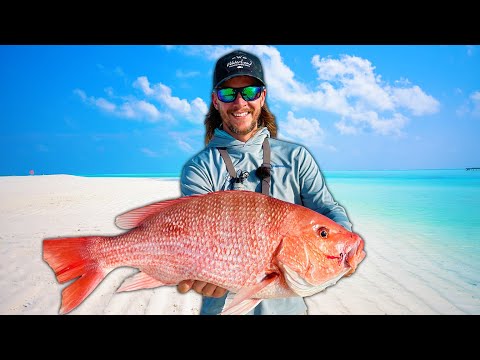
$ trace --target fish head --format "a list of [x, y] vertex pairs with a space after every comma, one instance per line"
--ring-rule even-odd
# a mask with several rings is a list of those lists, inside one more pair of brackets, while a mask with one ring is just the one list
[[343, 226], [320, 214], [305, 208], [294, 221], [294, 225], [286, 236], [277, 255], [278, 265], [282, 271], [289, 287], [300, 296], [309, 296], [319, 292], [329, 286], [333, 285], [341, 278], [353, 274], [361, 261], [365, 258], [364, 241], [361, 236], [344, 228]]

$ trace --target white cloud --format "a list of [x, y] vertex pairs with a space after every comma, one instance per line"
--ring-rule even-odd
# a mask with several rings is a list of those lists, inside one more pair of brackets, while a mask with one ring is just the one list
[[480, 91], [475, 91], [470, 95], [468, 99], [467, 99], [457, 108], [456, 113], [457, 115], [462, 117], [468, 115], [470, 115], [474, 117], [480, 117]]
[[344, 118], [334, 124], [341, 134], [352, 135], [358, 134], [360, 132], [359, 131], [356, 126], [348, 125]]
[[137, 120], [144, 120], [155, 122], [162, 119], [171, 120], [171, 118], [166, 114], [161, 113], [154, 105], [143, 100], [124, 100], [121, 104], [117, 105], [114, 103], [103, 98], [96, 98], [92, 96], [88, 96], [82, 89], [75, 89], [74, 93], [82, 99], [85, 103], [98, 108], [105, 112], [119, 117]]
[[317, 119], [296, 118], [291, 110], [287, 114], [287, 120], [282, 124], [282, 128], [286, 133], [286, 134], [297, 138], [312, 139], [323, 140], [324, 135], [324, 131], [321, 127]]
[[409, 88], [390, 88], [393, 100], [398, 107], [404, 107], [411, 110], [412, 114], [418, 116], [432, 114], [438, 112], [439, 108], [439, 102], [431, 96], [425, 94], [418, 86], [414, 86]]
[[140, 89], [143, 93], [147, 95], [151, 95], [154, 93], [153, 89], [150, 88], [150, 85], [147, 77], [145, 76], [141, 76], [136, 79], [133, 84], [132, 84], [134, 88], [136, 88]]
[[142, 112], [146, 114], [148, 118], [154, 119], [158, 119], [160, 117], [160, 113], [157, 108], [153, 105], [143, 100], [136, 102], [135, 104], [140, 112]]
[[191, 130], [184, 132], [169, 132], [169, 137], [173, 139], [176, 143], [180, 149], [187, 153], [192, 154], [196, 151], [200, 150], [203, 146], [203, 143], [200, 143], [199, 139], [203, 140], [202, 135], [203, 137], [203, 132], [198, 130]]
[[164, 104], [173, 110], [183, 114], [187, 114], [190, 113], [191, 109], [190, 105], [187, 100], [181, 99], [178, 97], [172, 96], [172, 90], [167, 86], [161, 83], [159, 83], [153, 86], [154, 92], [153, 97], [160, 102]]
[[122, 104], [118, 113], [120, 116], [132, 119], [138, 118], [139, 119], [146, 119], [153, 122], [160, 119], [162, 115], [159, 111], [154, 105], [142, 100], [138, 101], [126, 102]]
[[387, 116], [381, 117], [377, 112], [370, 110], [365, 110], [361, 111], [358, 111], [350, 115], [349, 119], [343, 118], [338, 122], [335, 125], [342, 134], [357, 134], [366, 131], [373, 130], [373, 132], [384, 135], [394, 134], [399, 136], [404, 134], [401, 129], [405, 126], [409, 119], [400, 113], [394, 113], [388, 117]]
[[216, 60], [223, 55], [235, 49], [240, 48], [237, 46], [224, 46], [195, 45], [191, 46], [163, 46], [170, 51], [174, 49], [181, 51], [187, 55], [194, 56], [199, 56], [204, 57], [210, 60]]
[[186, 72], [181, 70], [177, 70], [176, 72], [176, 76], [179, 78], [189, 78], [196, 77], [200, 75], [201, 75], [201, 73], [197, 71], [190, 71]]
[[200, 98], [196, 98], [190, 103], [185, 99], [180, 99], [179, 97], [173, 96], [171, 88], [161, 83], [151, 85], [147, 77], [145, 76], [141, 76], [134, 81], [133, 86], [141, 90], [146, 95], [153, 98], [161, 104], [165, 106], [174, 112], [173, 116], [182, 116], [190, 121], [198, 124], [202, 123], [208, 110], [206, 103]]
[[115, 74], [121, 77], [125, 77], [126, 76], [122, 68], [118, 66], [113, 70], [114, 74]]
[[394, 83], [398, 86], [402, 87], [406, 87], [411, 85], [411, 82], [406, 78], [400, 78], [399, 80], [395, 80]]
[[86, 93], [83, 90], [79, 89], [75, 89], [74, 88], [73, 93], [78, 96], [83, 100], [81, 101], [86, 101], [87, 99]]
[[368, 107], [381, 111], [393, 110], [393, 103], [387, 92], [382, 88], [380, 76], [375, 76], [372, 64], [367, 60], [352, 56], [344, 55], [339, 60], [327, 58], [322, 59], [319, 55], [315, 55], [312, 60], [312, 65], [317, 69], [318, 79], [320, 82], [327, 81], [329, 86], [332, 90], [328, 95], [332, 97], [337, 96], [352, 103], [356, 102]]
[[469, 56], [473, 56], [475, 48], [474, 46], [468, 45], [467, 46], [467, 55]]
[[94, 98], [92, 97], [90, 98], [95, 105], [101, 109], [107, 112], [114, 112], [116, 109], [116, 105], [103, 98]]
[[480, 102], [480, 91], [477, 91], [473, 93], [470, 96], [471, 100], [477, 103]]
[[153, 158], [158, 157], [158, 153], [154, 151], [153, 151], [150, 149], [143, 147], [145, 148], [141, 148], [140, 151], [148, 157], [152, 157]]
[[331, 150], [335, 150], [335, 147], [325, 144], [325, 131], [322, 129], [318, 120], [314, 118], [310, 119], [304, 118], [296, 118], [292, 111], [288, 111], [286, 120], [281, 122], [279, 125], [282, 129], [281, 138], [288, 141], [299, 142], [310, 148], [319, 147], [327, 148]]
[[176, 139], [177, 145], [184, 151], [188, 153], [192, 153], [193, 151], [193, 149], [191, 145], [185, 141], [181, 139]]
[[[74, 92], [80, 99], [91, 106], [97, 107], [103, 111], [119, 117], [124, 118], [141, 121], [157, 122], [162, 120], [171, 122], [172, 123], [186, 120], [195, 124], [202, 124], [205, 116], [208, 111], [207, 105], [199, 96], [190, 102], [186, 99], [182, 99], [172, 94], [172, 89], [163, 83], [151, 84], [147, 76], [139, 76], [132, 84], [133, 88], [140, 90], [140, 96], [136, 95], [131, 95], [124, 97], [115, 96], [112, 87], [105, 88], [105, 92], [110, 100], [100, 97], [88, 96], [82, 89], [75, 89]], [[180, 74], [178, 75], [189, 77], [198, 75], [194, 72]], [[187, 151], [191, 151], [187, 144], [181, 144], [183, 149]], [[118, 74], [123, 73], [120, 68], [116, 68]]]
[[198, 97], [193, 100], [191, 104], [192, 108], [192, 118], [196, 120], [194, 121], [198, 123], [203, 123], [204, 118], [208, 111], [208, 109], [207, 104], [200, 98]]
[[403, 115], [399, 113], [394, 113], [391, 117], [387, 118], [380, 118], [376, 112], [370, 112], [369, 115], [372, 115], [368, 119], [368, 123], [374, 131], [380, 134], [386, 135], [391, 134], [401, 135], [403, 134], [401, 130], [408, 121], [408, 118]]
[[472, 111], [472, 115], [476, 116], [480, 116], [480, 91], [477, 91], [473, 93], [472, 94], [470, 97], [473, 107]]
[[114, 92], [112, 87], [108, 87], [104, 89], [104, 92], [110, 97], [114, 97], [114, 95], [115, 97]]
[[456, 115], [460, 117], [462, 117], [469, 113], [470, 109], [469, 111], [468, 105], [467, 103], [463, 103], [463, 104], [459, 106], [456, 110]]
[[84, 90], [78, 89], [74, 89], [73, 92], [78, 96], [79, 96], [82, 101], [90, 105], [92, 105], [101, 109], [107, 112], [109, 112], [113, 113], [116, 109], [116, 105], [103, 98], [96, 98], [92, 96], [87, 96], [87, 95]]

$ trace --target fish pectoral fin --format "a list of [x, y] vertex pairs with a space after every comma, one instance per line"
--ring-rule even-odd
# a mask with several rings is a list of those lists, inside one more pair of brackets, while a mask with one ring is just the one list
[[266, 287], [271, 284], [278, 279], [278, 273], [272, 273], [267, 275], [258, 283], [252, 286], [246, 287], [241, 288], [240, 291], [234, 294], [232, 301], [229, 303], [226, 302], [224, 307], [220, 315], [235, 314], [245, 314], [264, 299], [255, 298], [257, 294]]
[[166, 285], [164, 282], [160, 281], [141, 271], [128, 278], [124, 281], [120, 287], [116, 292], [131, 291], [141, 289], [153, 288]]

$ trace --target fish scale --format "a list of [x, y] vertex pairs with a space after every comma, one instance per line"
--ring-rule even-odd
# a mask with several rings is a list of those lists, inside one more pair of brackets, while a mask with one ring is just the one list
[[[304, 296], [334, 283], [343, 276], [352, 273], [365, 255], [361, 238], [324, 216], [302, 206], [293, 204], [255, 192], [237, 190], [233, 191], [222, 191], [157, 202], [127, 212], [117, 217], [116, 224], [127, 231], [121, 235], [50, 239], [44, 239], [44, 259], [54, 270], [59, 282], [64, 282], [81, 276], [78, 280], [66, 287], [62, 293], [62, 306], [60, 313], [70, 312], [86, 298], [111, 270], [121, 266], [137, 267], [141, 271], [127, 279], [117, 291], [126, 291], [168, 285], [175, 285], [185, 279], [195, 279], [218, 285], [238, 295], [228, 311], [234, 313], [243, 313], [263, 298], [295, 296]], [[322, 239], [319, 229], [328, 230], [329, 239]]]

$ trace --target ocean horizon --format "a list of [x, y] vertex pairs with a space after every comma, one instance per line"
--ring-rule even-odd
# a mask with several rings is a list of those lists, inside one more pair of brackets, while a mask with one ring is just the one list
[[[434, 172], [441, 172], [443, 176], [454, 176], [465, 172], [470, 174], [475, 173], [480, 173], [480, 167], [464, 167], [460, 168], [435, 168], [403, 169], [368, 169], [327, 170], [321, 169], [323, 174], [327, 178], [371, 177], [381, 176], [382, 177], [389, 177], [404, 176], [426, 176], [430, 175]], [[150, 173], [146, 172], [142, 173], [94, 173], [72, 172], [64, 172], [46, 173], [34, 172], [30, 170], [33, 173], [15, 174], [2, 174], [1, 176], [23, 176], [46, 175], [66, 175], [88, 177], [129, 177], [152, 178], [157, 178], [180, 179], [180, 172], [168, 172]]]
[[[370, 178], [379, 176], [392, 178], [395, 177], [409, 178], [431, 176], [433, 172], [437, 172], [436, 176], [457, 176], [462, 173], [475, 174], [480, 174], [480, 167], [473, 167], [469, 168], [450, 168], [428, 169], [384, 169], [380, 170], [376, 169], [348, 170], [322, 170], [322, 172], [326, 178], [349, 178], [353, 177]], [[159, 178], [180, 179], [180, 173], [170, 172], [165, 173], [72, 173], [67, 175], [81, 176], [86, 177], [136, 177]]]

